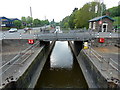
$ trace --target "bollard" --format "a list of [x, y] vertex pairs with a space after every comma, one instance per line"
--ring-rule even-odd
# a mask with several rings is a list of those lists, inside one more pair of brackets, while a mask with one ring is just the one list
[[111, 36], [111, 31], [110, 33], [110, 38]]
[[3, 39], [5, 39], [5, 33], [3, 33]]
[[88, 42], [84, 42], [84, 49], [88, 49]]
[[35, 32], [34, 34], [34, 40], [36, 37]]
[[99, 33], [98, 31], [97, 37], [99, 37]]
[[22, 39], [21, 32], [20, 34], [20, 39]]

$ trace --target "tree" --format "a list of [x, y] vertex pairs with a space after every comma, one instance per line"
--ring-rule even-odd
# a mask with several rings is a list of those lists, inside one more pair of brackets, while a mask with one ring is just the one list
[[[74, 23], [75, 21], [75, 26], [76, 28], [80, 28], [87, 27], [88, 29], [88, 23], [89, 25], [88, 20], [89, 20], [94, 17], [95, 17], [95, 3], [88, 3], [86, 4], [80, 9], [76, 12], [75, 17]], [[93, 5], [94, 5], [94, 6], [93, 7]]]
[[26, 17], [22, 17], [21, 19], [22, 23], [23, 26], [27, 26], [27, 22]]
[[78, 9], [79, 8], [74, 8], [73, 12], [77, 11]]
[[41, 26], [41, 21], [38, 19], [34, 19], [33, 21], [33, 25], [36, 26]]
[[13, 22], [16, 27], [20, 28], [21, 26], [21, 21], [20, 20], [16, 20]]
[[113, 17], [114, 21], [115, 20], [113, 24], [115, 26], [120, 26], [120, 17]]
[[69, 28], [69, 16], [67, 16], [60, 22], [60, 26], [63, 28]]
[[75, 27], [75, 13], [78, 11], [75, 11], [70, 15], [69, 20], [69, 25], [71, 29], [74, 29]]
[[32, 26], [33, 22], [33, 18], [29, 16], [26, 18], [26, 19], [28, 26]]
[[49, 20], [48, 19], [43, 22], [47, 25], [49, 25]]
[[69, 28], [69, 23], [67, 22], [65, 22], [63, 27], [65, 28]]
[[49, 25], [49, 21], [47, 20], [41, 20], [41, 24], [42, 26], [47, 25]]
[[[78, 10], [72, 13], [75, 15], [73, 20], [72, 21], [74, 26], [75, 24], [74, 28], [81, 28], [86, 27], [87, 29], [89, 25], [88, 21], [93, 18], [99, 16], [101, 16], [101, 12], [102, 14], [106, 9], [106, 7], [103, 3], [95, 2], [89, 2], [91, 3], [86, 3], [83, 7]], [[103, 12], [100, 11], [102, 10]]]
[[22, 22], [26, 22], [26, 20], [27, 22], [26, 17], [22, 17], [21, 20]]
[[68, 27], [68, 26], [72, 29], [77, 28], [81, 28], [86, 27], [87, 29], [89, 25], [88, 21], [93, 18], [99, 16], [103, 15], [106, 10], [106, 5], [102, 3], [96, 2], [89, 2], [91, 3], [86, 3], [83, 7], [78, 10], [78, 8], [74, 8], [74, 9], [71, 15], [67, 17], [66, 17], [62, 20], [61, 25], [64, 27]]
[[108, 9], [107, 12], [109, 12], [111, 17], [115, 17], [120, 16], [120, 4], [119, 6], [113, 7]]

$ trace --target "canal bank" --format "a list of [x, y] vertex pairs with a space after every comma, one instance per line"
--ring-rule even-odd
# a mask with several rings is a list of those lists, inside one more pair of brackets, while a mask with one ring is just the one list
[[82, 71], [87, 82], [89, 88], [108, 88], [108, 84], [106, 79], [104, 77], [99, 71], [95, 65], [94, 66], [93, 62], [91, 62], [90, 58], [85, 54], [84, 50], [81, 50], [77, 56], [75, 53], [76, 53], [74, 48], [74, 44], [73, 43], [69, 41], [69, 44], [71, 48], [76, 57], [80, 67], [81, 67]]
[[45, 63], [47, 58], [48, 58], [48, 56], [52, 50], [54, 46], [55, 42], [50, 43], [46, 44], [46, 46], [44, 46], [35, 51], [35, 52], [29, 59], [30, 62], [26, 64], [25, 63], [25, 68], [24, 68], [19, 76], [21, 77], [17, 78], [15, 79], [17, 80], [13, 80], [5, 86], [2, 90], [6, 90], [8, 88], [12, 90], [14, 89], [18, 89], [22, 90], [23, 88], [23, 90], [29, 88], [34, 88], [34, 84], [35, 85], [39, 75], [40, 75], [42, 69]]

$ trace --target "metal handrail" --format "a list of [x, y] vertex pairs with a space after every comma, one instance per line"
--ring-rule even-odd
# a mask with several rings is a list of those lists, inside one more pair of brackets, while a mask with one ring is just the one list
[[100, 57], [103, 58], [103, 56], [102, 56], [93, 49], [90, 47], [90, 49]]
[[[104, 60], [106, 62], [108, 61], [105, 59], [105, 57], [104, 57], [99, 54], [95, 50], [91, 48], [91, 50], [94, 51], [92, 53], [94, 53], [94, 56], [96, 56], [99, 59], [99, 61], [101, 61]], [[109, 64], [113, 68], [119, 72], [120, 72], [120, 70], [117, 68], [113, 64], [109, 62]], [[110, 60], [118, 66], [120, 66], [118, 63], [115, 62], [112, 58], [109, 58]], [[95, 52], [97, 55], [95, 55]], [[97, 55], [99, 55], [97, 56]], [[98, 56], [100, 56], [98, 57]], [[101, 57], [99, 58], [99, 57]], [[103, 59], [101, 60], [101, 59]], [[101, 58], [101, 59], [100, 58]]]
[[[20, 58], [23, 57], [28, 51], [31, 50], [32, 48], [35, 48], [39, 44], [39, 42], [36, 42], [36, 43], [26, 49], [17, 55], [15, 57], [0, 67], [1, 70], [3, 67], [5, 67], [6, 65], [10, 64], [12, 61], [13, 63], [6, 70], [0, 74], [1, 75], [13, 66]], [[25, 53], [22, 55], [22, 53]], [[20, 56], [21, 54], [22, 56]], [[14, 62], [13, 62], [14, 61]]]
[[4, 66], [5, 66], [9, 64], [15, 60], [16, 60], [16, 57], [17, 59], [20, 55], [21, 54], [17, 54], [16, 56], [6, 63], [0, 67], [1, 70]]
[[[117, 65], [118, 68], [120, 66], [120, 65], [114, 61], [113, 60], [111, 57], [110, 59], [113, 63]], [[119, 73], [120, 71], [120, 70], [117, 68], [111, 63], [110, 64], [112, 67], [113, 68], [117, 70]]]
[[[120, 66], [119, 64], [115, 62], [112, 58], [109, 58], [111, 62], [112, 62], [118, 66]], [[102, 59], [106, 62], [108, 61], [105, 59], [106, 58], [100, 55], [94, 50], [92, 49], [94, 51], [101, 57], [102, 57]], [[116, 68], [113, 64], [109, 62], [110, 65], [115, 69], [119, 71], [118, 68]]]
[[119, 64], [115, 62], [111, 57], [110, 60], [117, 65], [120, 66]]

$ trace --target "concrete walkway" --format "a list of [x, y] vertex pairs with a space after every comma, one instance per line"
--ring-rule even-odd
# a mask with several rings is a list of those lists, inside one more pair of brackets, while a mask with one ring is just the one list
[[[33, 48], [35, 49], [29, 50], [31, 52], [26, 52], [28, 53], [24, 56], [26, 57], [19, 58], [19, 59], [15, 61], [11, 64], [8, 65], [3, 68], [2, 67], [2, 71], [6, 71], [2, 74], [2, 85], [4, 86], [0, 86], [0, 88], [4, 87], [5, 85], [11, 81], [14, 81], [15, 79], [15, 81], [21, 76], [31, 63], [33, 59], [30, 58], [34, 58], [36, 54], [37, 56], [40, 51], [41, 51], [42, 47], [36, 46], [38, 47]], [[6, 54], [5, 52], [4, 54]], [[9, 70], [8, 68], [9, 66]], [[28, 55], [29, 54], [31, 55]]]
[[114, 46], [107, 46], [103, 47], [89, 47], [89, 49], [84, 49], [83, 51], [87, 54], [91, 61], [97, 68], [100, 72], [106, 79], [107, 81], [108, 79], [108, 82], [112, 80], [110, 79], [112, 79], [114, 83], [119, 84], [120, 84], [120, 61], [118, 57], [119, 56], [119, 52], [118, 52], [120, 49], [120, 48], [118, 48]]

